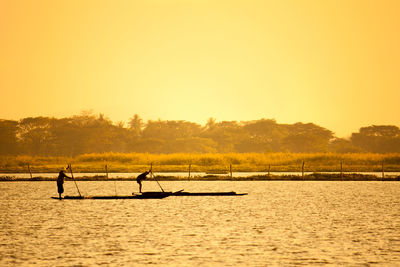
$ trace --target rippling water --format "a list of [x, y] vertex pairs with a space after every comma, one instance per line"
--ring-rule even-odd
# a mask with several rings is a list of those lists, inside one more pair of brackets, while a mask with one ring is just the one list
[[[184, 189], [188, 191], [225, 191], [248, 192], [248, 196], [232, 197], [223, 196], [215, 197], [178, 196], [157, 200], [55, 200], [49, 196], [56, 196], [56, 182], [0, 182], [0, 266], [26, 265], [57, 266], [92, 266], [96, 265], [119, 266], [137, 266], [151, 264], [166, 266], [211, 266], [332, 265], [397, 265], [400, 261], [400, 182], [306, 182], [302, 181], [246, 182], [161, 182], [164, 189], [170, 191]], [[136, 182], [77, 182], [83, 195], [125, 195], [137, 190]], [[74, 183], [67, 180], [65, 187], [66, 195], [77, 195]], [[145, 181], [144, 190], [158, 190], [156, 183]]]

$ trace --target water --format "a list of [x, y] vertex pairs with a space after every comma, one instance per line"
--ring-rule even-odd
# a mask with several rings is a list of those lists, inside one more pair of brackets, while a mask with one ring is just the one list
[[[239, 182], [235, 181], [201, 182], [160, 182], [164, 189], [170, 191], [184, 189], [188, 191], [225, 191], [248, 192], [247, 196], [225, 197], [170, 197], [158, 200], [55, 200], [49, 198], [56, 195], [56, 182], [0, 182], [0, 266], [28, 266], [32, 265], [47, 266], [142, 266], [150, 264], [160, 266], [239, 266], [348, 265], [352, 266], [363, 265], [397, 266], [400, 262], [400, 182], [320, 182], [298, 181], [267, 181]], [[77, 182], [83, 195], [111, 195], [117, 193], [122, 195], [137, 191], [137, 183], [128, 181], [110, 182]], [[68, 180], [65, 185], [66, 195], [77, 195], [74, 183]], [[158, 190], [156, 182], [144, 181], [144, 190]]]

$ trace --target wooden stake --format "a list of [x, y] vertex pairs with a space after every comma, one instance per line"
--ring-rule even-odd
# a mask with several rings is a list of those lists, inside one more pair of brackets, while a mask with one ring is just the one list
[[191, 170], [191, 164], [189, 164], [188, 177], [190, 180]]
[[383, 180], [385, 175], [384, 172], [384, 161], [382, 161], [382, 180]]
[[[109, 179], [108, 169], [108, 165], [106, 164], [105, 163], [106, 178]], [[117, 196], [116, 182], [114, 179], [114, 186], [115, 192], [115, 196]]]
[[270, 163], [268, 166], [268, 177], [270, 177]]
[[303, 160], [302, 167], [302, 177], [304, 180], [304, 167], [305, 163]]
[[28, 168], [30, 175], [31, 180], [33, 178], [32, 175], [31, 169], [29, 164], [28, 163]]
[[341, 162], [340, 165], [340, 175], [342, 182], [343, 180], [343, 162]]

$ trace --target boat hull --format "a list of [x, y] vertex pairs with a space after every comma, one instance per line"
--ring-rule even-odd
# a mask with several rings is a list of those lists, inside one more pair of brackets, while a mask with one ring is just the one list
[[[247, 195], [247, 193], [237, 193], [232, 191], [230, 192], [184, 192], [182, 190], [175, 192], [145, 192], [138, 194], [133, 193], [132, 195], [124, 196], [65, 196], [61, 199], [69, 200], [88, 199], [102, 199], [106, 200], [115, 199], [162, 199], [171, 196], [240, 196]], [[57, 197], [51, 197], [54, 199], [60, 199]]]
[[[145, 192], [147, 193], [129, 195], [125, 196], [65, 196], [61, 199], [69, 200], [90, 199], [101, 199], [105, 200], [118, 199], [162, 199], [167, 197], [171, 195], [170, 193], [158, 192]], [[57, 197], [51, 197], [54, 199], [60, 199]]]
[[183, 191], [179, 192], [172, 193], [173, 196], [238, 196], [247, 195], [247, 193], [238, 193], [231, 191], [233, 192], [181, 192]]

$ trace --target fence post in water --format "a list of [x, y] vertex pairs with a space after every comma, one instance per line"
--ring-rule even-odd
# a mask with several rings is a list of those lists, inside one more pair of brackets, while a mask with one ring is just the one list
[[342, 182], [343, 180], [343, 162], [341, 162], [340, 165], [340, 175]]
[[189, 180], [190, 179], [191, 171], [191, 164], [189, 164], [188, 175]]
[[232, 179], [232, 164], [230, 164], [230, 176]]
[[302, 167], [302, 177], [304, 181], [304, 167], [305, 163], [303, 160]]
[[382, 181], [384, 178], [384, 161], [382, 161]]
[[107, 164], [105, 164], [106, 178], [108, 179], [109, 178], [108, 171]]
[[33, 178], [32, 175], [31, 169], [29, 163], [28, 166], [28, 170], [30, 174], [30, 178], [32, 179]]
[[270, 163], [268, 166], [268, 177], [270, 177]]

